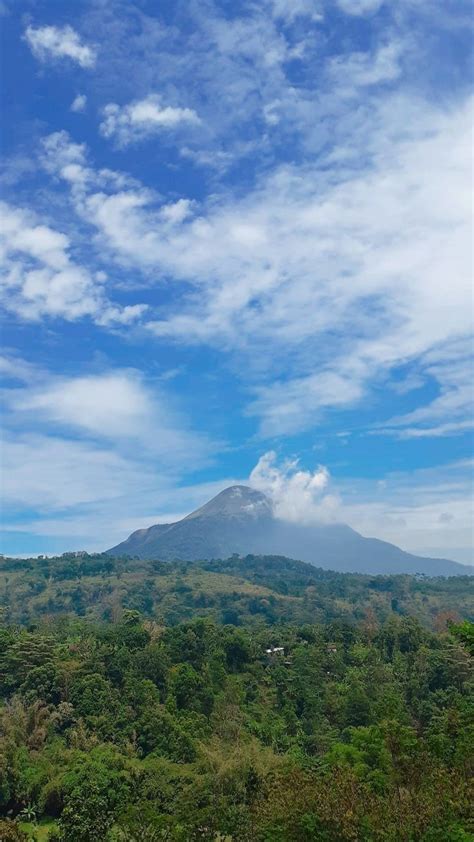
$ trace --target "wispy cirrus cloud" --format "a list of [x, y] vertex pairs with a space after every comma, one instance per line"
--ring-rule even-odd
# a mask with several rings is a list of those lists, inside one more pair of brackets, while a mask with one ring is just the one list
[[[89, 29], [104, 32], [104, 61], [122, 76], [118, 92], [107, 103], [120, 103], [119, 118], [124, 123], [127, 143], [131, 135], [130, 108], [144, 102], [150, 111], [149, 99], [159, 91], [158, 118], [146, 128], [162, 138], [176, 137], [180, 154], [198, 165], [225, 173], [241, 160], [260, 159], [262, 150], [272, 151], [269, 140], [262, 135], [262, 118], [265, 107], [276, 100], [285, 100], [285, 109], [289, 112], [290, 101], [308, 98], [307, 85], [295, 86], [287, 76], [286, 68], [294, 62], [303, 66], [306, 53], [315, 60], [315, 41], [321, 18], [320, 6], [307, 0], [296, 0], [292, 3], [271, 0], [264, 3], [247, 5], [231, 15], [218, 3], [191, 5], [188, 9], [188, 26], [166, 26], [157, 16], [144, 14], [131, 5], [129, 10], [131, 26], [113, 19], [104, 24], [103, 15], [98, 9], [91, 11], [87, 18]], [[169, 109], [173, 122], [176, 109], [192, 111], [201, 121], [184, 122], [171, 132], [164, 128], [162, 111]], [[148, 137], [143, 126], [133, 128], [133, 138]], [[295, 123], [298, 114], [292, 108], [284, 124]], [[292, 143], [299, 143], [300, 125], [293, 133]], [[143, 64], [143, 54], [153, 55], [153, 61]], [[117, 114], [113, 114], [113, 128], [118, 131]], [[116, 38], [106, 37], [111, 25]]]
[[[384, 107], [384, 132], [373, 132], [365, 166], [336, 165], [329, 178], [324, 168], [307, 165], [280, 167], [239, 200], [225, 194], [204, 206], [185, 204], [186, 214], [177, 214], [171, 227], [172, 209], [136, 184], [127, 189], [98, 190], [101, 177], [85, 164], [61, 166], [75, 148], [65, 136], [47, 138], [46, 147], [56, 150], [49, 163], [71, 187], [73, 207], [94, 228], [114, 259], [147, 275], [152, 271], [169, 274], [183, 284], [183, 295], [175, 312], [171, 304], [146, 326], [156, 337], [182, 343], [208, 343], [248, 357], [255, 396], [249, 411], [260, 418], [264, 435], [277, 435], [309, 428], [323, 409], [356, 405], [364, 397], [374, 377], [410, 360], [423, 359], [433, 347], [454, 342], [470, 332], [470, 154], [470, 101], [447, 113], [427, 106], [410, 128], [400, 129], [412, 104], [395, 99]], [[432, 368], [429, 375], [437, 378], [437, 368]]]
[[311, 20], [319, 22], [323, 20], [324, 16], [323, 12], [324, 6], [322, 2], [319, 3], [314, 0], [269, 0], [268, 5], [270, 11], [273, 17], [284, 20], [287, 23], [291, 23], [301, 17], [306, 17]]
[[102, 448], [93, 443], [34, 433], [26, 433], [12, 438], [7, 436], [2, 445], [2, 462], [6, 480], [2, 485], [5, 516], [7, 520], [9, 507], [23, 506], [41, 513], [59, 511], [68, 511], [71, 507], [115, 499], [123, 493], [124, 484], [136, 488], [144, 479], [141, 465], [132, 466], [124, 457], [111, 450]]
[[[149, 516], [151, 523], [159, 514], [159, 505], [166, 511], [179, 500], [177, 490], [183, 483], [183, 478], [212, 463], [216, 447], [223, 447], [222, 442], [212, 442], [206, 434], [193, 429], [178, 401], [161, 382], [149, 381], [138, 370], [117, 368], [81, 376], [61, 376], [12, 355], [6, 356], [0, 362], [5, 383], [2, 394], [4, 436], [1, 448], [4, 477], [2, 487], [4, 531], [12, 535], [26, 531], [37, 536], [40, 545], [62, 539], [65, 549], [79, 540], [90, 549], [102, 549], [124, 536], [133, 520]], [[200, 492], [190, 489], [189, 499]]]
[[142, 455], [156, 459], [162, 464], [187, 466], [189, 456], [192, 452], [194, 468], [210, 458], [211, 448], [207, 438], [192, 431], [184, 415], [175, 404], [170, 393], [157, 383], [147, 383], [139, 371], [132, 369], [112, 369], [82, 376], [64, 377], [37, 371], [37, 385], [30, 382], [24, 387], [9, 388], [3, 391], [4, 406], [10, 412], [6, 419], [27, 429], [33, 428], [90, 439], [99, 442], [108, 441], [125, 454], [137, 447]]
[[377, 482], [355, 478], [346, 478], [337, 483], [337, 488], [343, 502], [341, 513], [345, 521], [366, 536], [382, 538], [396, 544], [413, 553], [428, 556], [451, 558], [467, 564], [474, 564], [473, 529], [473, 464], [471, 458], [412, 470], [389, 472]]
[[78, 33], [69, 25], [63, 27], [51, 26], [44, 26], [36, 27], [29, 25], [25, 31], [24, 37], [36, 58], [43, 62], [50, 60], [62, 59], [67, 58], [85, 69], [93, 68], [96, 62], [97, 54], [95, 47], [83, 43]]
[[467, 341], [458, 341], [447, 347], [436, 348], [427, 354], [424, 363], [423, 370], [425, 378], [431, 378], [438, 384], [438, 395], [432, 400], [407, 413], [389, 418], [385, 424], [374, 430], [374, 432], [394, 436], [401, 439], [436, 437], [461, 434], [474, 429], [474, 364], [472, 356], [472, 343], [469, 338]]
[[394, 40], [385, 44], [378, 46], [375, 52], [356, 52], [339, 55], [329, 61], [328, 72], [346, 92], [353, 88], [377, 85], [398, 79], [402, 72], [400, 60], [406, 45], [400, 41]]

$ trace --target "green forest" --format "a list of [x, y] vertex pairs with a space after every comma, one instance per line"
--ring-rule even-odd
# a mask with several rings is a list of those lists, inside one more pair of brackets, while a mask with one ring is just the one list
[[191, 842], [204, 839], [216, 842], [377, 842], [467, 842], [474, 838], [472, 773], [474, 764], [472, 578], [432, 579], [405, 576], [377, 577], [333, 573], [276, 557], [248, 557], [186, 565], [71, 554], [56, 559], [1, 560], [0, 693], [0, 840], [48, 840], [52, 842]]
[[0, 558], [0, 614], [5, 622], [26, 625], [31, 622], [77, 616], [98, 621], [117, 621], [124, 609], [137, 610], [144, 616], [170, 626], [198, 617], [207, 617], [224, 624], [251, 626], [280, 623], [326, 623], [336, 619], [354, 623], [369, 621], [384, 622], [393, 615], [414, 617], [427, 628], [444, 630], [447, 620], [474, 619], [474, 578], [470, 576], [428, 578], [424, 576], [394, 575], [376, 576], [335, 572], [283, 557], [252, 555], [198, 562], [176, 562], [146, 561], [128, 557], [112, 559], [108, 554], [67, 553], [59, 557], [20, 559]]

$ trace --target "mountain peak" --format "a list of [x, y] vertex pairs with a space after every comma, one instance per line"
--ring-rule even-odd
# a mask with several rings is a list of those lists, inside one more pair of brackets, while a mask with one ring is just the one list
[[293, 557], [329, 569], [373, 574], [422, 573], [430, 575], [472, 575], [472, 569], [444, 559], [430, 559], [413, 556], [386, 542], [364, 537], [346, 525], [341, 524], [321, 525], [303, 525], [285, 522], [273, 516], [272, 503], [262, 492], [244, 485], [235, 485], [225, 489], [204, 505], [181, 520], [171, 524], [159, 524], [133, 534], [125, 541], [107, 552], [112, 555], [131, 555], [149, 559], [194, 561], [198, 559], [227, 558], [236, 552], [240, 555], [257, 554]]
[[229, 518], [245, 518], [249, 517], [255, 519], [272, 516], [272, 503], [262, 492], [243, 485], [234, 485], [225, 489], [200, 508], [188, 515], [185, 520], [218, 516]]

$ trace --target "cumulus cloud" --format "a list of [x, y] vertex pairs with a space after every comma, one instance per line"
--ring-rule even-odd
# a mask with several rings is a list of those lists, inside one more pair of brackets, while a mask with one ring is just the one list
[[0, 202], [0, 259], [2, 266], [2, 285], [6, 293], [3, 302], [4, 308], [27, 320], [37, 320], [45, 316], [74, 320], [88, 316], [101, 325], [127, 324], [139, 318], [147, 307], [141, 304], [122, 307], [111, 303], [108, 299], [103, 288], [104, 276], [92, 273], [72, 260], [69, 253], [71, 243], [68, 236], [38, 221], [35, 215], [22, 209]]
[[80, 113], [85, 111], [87, 104], [87, 96], [83, 94], [78, 94], [75, 98], [71, 104], [70, 110], [76, 113]]
[[329, 481], [329, 472], [324, 466], [320, 466], [313, 472], [300, 469], [298, 460], [283, 460], [279, 465], [275, 451], [269, 451], [262, 456], [250, 474], [249, 481], [251, 485], [266, 494], [271, 500], [275, 517], [291, 522], [305, 524], [332, 521], [338, 518], [339, 500], [337, 496], [326, 492]]
[[24, 37], [36, 58], [43, 62], [54, 59], [68, 58], [82, 67], [88, 69], [95, 65], [97, 55], [94, 48], [83, 43], [78, 33], [69, 25], [62, 27], [51, 26], [35, 27], [29, 25], [26, 30]]
[[278, 460], [276, 453], [271, 450], [262, 456], [250, 475], [249, 483], [267, 495], [273, 502], [275, 516], [284, 520], [303, 524], [335, 522], [346, 523], [365, 536], [384, 539], [412, 553], [428, 556], [451, 558], [466, 563], [474, 563], [473, 533], [472, 460], [467, 460], [421, 469], [387, 474], [378, 482], [358, 477], [346, 477], [338, 481], [336, 491], [331, 491], [331, 482], [328, 468], [320, 466], [314, 471], [302, 470], [297, 460]]
[[100, 126], [101, 134], [107, 138], [115, 138], [120, 145], [124, 146], [155, 134], [165, 131], [172, 131], [184, 125], [195, 126], [201, 122], [197, 114], [193, 109], [163, 105], [161, 97], [156, 94], [151, 94], [144, 99], [135, 101], [125, 106], [120, 106], [114, 103], [107, 104], [103, 110], [103, 120]]
[[166, 222], [168, 222], [173, 225], [181, 223], [192, 213], [193, 203], [190, 199], [178, 199], [176, 202], [164, 205], [161, 209], [160, 214], [161, 218]]

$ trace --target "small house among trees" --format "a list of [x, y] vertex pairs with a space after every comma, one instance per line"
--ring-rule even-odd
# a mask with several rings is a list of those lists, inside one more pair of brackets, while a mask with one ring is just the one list
[[284, 647], [277, 647], [271, 646], [265, 650], [265, 653], [270, 656], [281, 656], [283, 657], [285, 653]]

